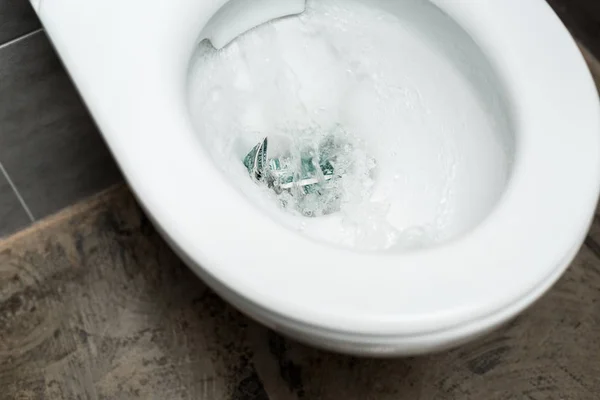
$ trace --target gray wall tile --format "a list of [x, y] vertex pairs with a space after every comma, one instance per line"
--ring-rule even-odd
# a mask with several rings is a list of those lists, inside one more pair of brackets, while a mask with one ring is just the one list
[[28, 0], [0, 0], [0, 45], [32, 31], [40, 27], [39, 21], [35, 13]]
[[0, 160], [37, 220], [111, 185], [121, 180], [121, 176], [109, 152], [44, 33], [40, 32], [0, 49]]
[[600, 58], [600, 0], [547, 0], [561, 19], [571, 32], [575, 36], [598, 58]]
[[4, 176], [0, 171], [0, 237], [2, 237], [12, 233], [26, 226], [30, 223], [30, 219], [22, 206], [12, 188]]

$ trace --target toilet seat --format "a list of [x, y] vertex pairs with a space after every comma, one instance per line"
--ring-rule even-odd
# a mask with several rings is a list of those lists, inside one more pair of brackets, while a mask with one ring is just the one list
[[101, 1], [54, 0], [41, 3], [37, 12], [136, 195], [170, 243], [197, 273], [231, 303], [268, 325], [304, 339], [321, 336], [321, 345], [346, 351], [406, 354], [441, 348], [480, 333], [508, 319], [534, 301], [561, 276], [576, 253], [588, 229], [600, 189], [600, 108], [592, 80], [576, 45], [549, 6], [543, 0], [485, 0], [474, 2], [432, 0], [474, 37], [506, 83], [515, 114], [517, 152], [512, 175], [505, 194], [489, 217], [471, 232], [438, 247], [411, 253], [361, 253], [321, 244], [301, 236], [263, 215], [227, 182], [202, 148], [188, 117], [185, 89], [189, 58], [202, 25], [218, 9], [222, 1], [173, 0], [167, 3], [159, 0]]

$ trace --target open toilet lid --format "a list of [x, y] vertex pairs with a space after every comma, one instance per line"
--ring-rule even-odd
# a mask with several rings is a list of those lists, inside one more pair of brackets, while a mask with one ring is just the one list
[[433, 0], [459, 23], [475, 38], [505, 80], [516, 112], [517, 152], [513, 175], [503, 198], [490, 216], [472, 232], [444, 245], [415, 253], [361, 253], [320, 244], [287, 229], [257, 211], [221, 175], [196, 138], [187, 113], [185, 82], [190, 53], [200, 27], [218, 1], [176, 0], [166, 3], [160, 0], [83, 2], [76, 0], [52, 0], [39, 9], [41, 19], [135, 193], [160, 227], [202, 277], [220, 288], [223, 296], [240, 299], [260, 309], [294, 322], [334, 332], [351, 332], [356, 334], [411, 336], [452, 329], [525, 306], [558, 278], [574, 256], [588, 228], [600, 188], [600, 109], [591, 78], [577, 47], [556, 16], [543, 0], [491, 0], [473, 1]]

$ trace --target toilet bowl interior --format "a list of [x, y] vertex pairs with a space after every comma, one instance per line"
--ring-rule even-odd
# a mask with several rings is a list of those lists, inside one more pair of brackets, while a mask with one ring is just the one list
[[[219, 52], [205, 42], [199, 45], [191, 59], [188, 83], [189, 110], [199, 139], [226, 178], [260, 209], [276, 220], [317, 240], [364, 250], [428, 248], [455, 238], [477, 226], [493, 209], [507, 187], [515, 154], [516, 132], [509, 99], [501, 77], [475, 41], [451, 18], [430, 2], [419, 1], [309, 0], [305, 14], [268, 23], [243, 35]], [[282, 207], [281, 196], [251, 180], [241, 160], [264, 137], [287, 137], [295, 147], [307, 137], [320, 138], [341, 131], [354, 150], [345, 155], [356, 165], [367, 159], [375, 162], [371, 167], [347, 175], [339, 193], [342, 205], [332, 213], [311, 218], [303, 215], [301, 210]]]

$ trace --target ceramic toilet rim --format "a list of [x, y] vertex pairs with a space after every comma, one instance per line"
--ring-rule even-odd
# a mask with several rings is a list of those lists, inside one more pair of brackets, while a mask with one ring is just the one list
[[[597, 97], [583, 60], [569, 34], [543, 1], [495, 0], [476, 2], [435, 1], [459, 22], [477, 39], [508, 80], [518, 115], [517, 157], [513, 178], [503, 198], [489, 218], [466, 236], [430, 251], [406, 255], [364, 254], [320, 245], [291, 232], [261, 214], [222, 179], [195, 138], [185, 105], [185, 72], [203, 8], [195, 0], [177, 0], [180, 4], [164, 9], [158, 0], [147, 1], [135, 32], [128, 30], [119, 36], [104, 25], [110, 19], [116, 28], [140, 11], [133, 4], [119, 4], [119, 16], [110, 14], [110, 4], [54, 0], [53, 5], [41, 9], [40, 16], [130, 183], [156, 221], [193, 262], [224, 285], [266, 309], [304, 323], [333, 330], [370, 334], [411, 335], [437, 331], [478, 319], [509, 306], [565, 267], [560, 261], [576, 247], [588, 226], [599, 191], [600, 116]], [[214, 197], [209, 197], [192, 182], [209, 182]], [[326, 266], [310, 264], [315, 258], [329, 260]], [[105, 59], [120, 59], [119, 65], [102, 65]], [[506, 21], [511, 21], [512, 35], [507, 38]], [[263, 236], [272, 238], [265, 254]], [[71, 9], [69, 20], [57, 9]], [[89, 32], [95, 24], [103, 37]], [[531, 19], [537, 20], [536, 31], [530, 31]], [[163, 132], [178, 132], [167, 141]], [[568, 165], [555, 165], [558, 159], [568, 160]], [[93, 43], [96, 54], [85, 51]], [[290, 250], [303, 249], [290, 257]], [[144, 66], [145, 77], [137, 76]], [[553, 91], [542, 90], [551, 83]], [[576, 127], [571, 136], [564, 133]]]
[[[300, 340], [310, 341], [310, 337], [319, 337], [324, 348], [356, 354], [416, 355], [446, 347], [448, 343], [458, 344], [475, 333], [482, 333], [505, 322], [523, 310], [538, 299], [559, 279], [563, 272], [579, 249], [576, 245], [572, 250], [547, 278], [543, 281], [531, 292], [504, 308], [488, 314], [484, 317], [443, 329], [424, 332], [417, 334], [384, 334], [380, 332], [368, 333], [335, 329], [328, 329], [324, 327], [307, 324], [284, 315], [273, 314], [271, 310], [266, 309], [237, 293], [232, 291], [201, 268], [195, 268], [194, 271], [220, 295], [244, 312], [276, 331], [286, 332]], [[163, 232], [164, 236], [176, 252], [190, 265], [195, 265], [168, 236]]]

